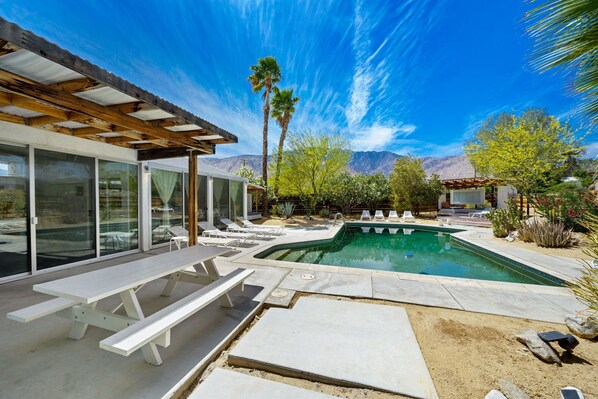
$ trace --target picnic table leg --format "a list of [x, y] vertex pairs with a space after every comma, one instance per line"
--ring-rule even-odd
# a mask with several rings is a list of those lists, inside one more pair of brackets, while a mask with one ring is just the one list
[[[120, 295], [123, 305], [128, 316], [140, 320], [145, 318], [142, 311], [133, 289], [128, 290], [120, 293]], [[162, 361], [156, 345], [157, 344], [151, 342], [141, 348], [144, 357], [147, 362], [154, 365], [161, 365]]]
[[180, 279], [181, 274], [182, 273], [178, 272], [170, 275], [168, 281], [165, 286], [161, 294], [161, 296], [170, 296], [175, 287]]
[[[210, 259], [203, 262], [206, 270], [211, 281], [215, 281], [219, 279], [220, 275], [214, 263], [213, 259]], [[230, 308], [234, 307], [232, 301], [228, 293], [226, 293], [219, 298], [221, 306]], [[200, 265], [194, 265], [195, 271], [199, 272]]]
[[[89, 325], [83, 322], [75, 320], [72, 328], [69, 334], [69, 338], [76, 339], [74, 340], [79, 340], [83, 338], [87, 329]], [[97, 304], [97, 302], [95, 302], [88, 305], [82, 305], [83, 308], [95, 309]]]

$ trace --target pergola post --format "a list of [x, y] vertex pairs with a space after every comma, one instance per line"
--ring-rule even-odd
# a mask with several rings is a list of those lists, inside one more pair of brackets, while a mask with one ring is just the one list
[[188, 228], [189, 234], [188, 241], [188, 245], [192, 246], [197, 244], [198, 230], [198, 223], [197, 186], [197, 156], [191, 151], [189, 152], [188, 189], [188, 201], [187, 205], [188, 215]]
[[247, 219], [248, 213], [247, 194], [247, 181], [243, 181], [243, 202], [242, 200], [243, 206], [243, 216], [246, 220]]

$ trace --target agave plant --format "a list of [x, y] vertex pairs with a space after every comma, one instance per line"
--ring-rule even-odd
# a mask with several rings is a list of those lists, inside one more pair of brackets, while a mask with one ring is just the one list
[[291, 202], [286, 202], [282, 204], [282, 214], [286, 219], [290, 219], [292, 216], [295, 209], [295, 204]]
[[589, 261], [584, 261], [584, 270], [581, 276], [571, 284], [569, 286], [580, 301], [588, 306], [589, 310], [589, 316], [594, 322], [598, 322], [598, 265], [595, 264], [598, 262], [598, 217], [591, 215], [586, 218], [585, 226], [588, 230], [586, 237], [589, 242], [588, 249], [583, 252], [592, 259]]

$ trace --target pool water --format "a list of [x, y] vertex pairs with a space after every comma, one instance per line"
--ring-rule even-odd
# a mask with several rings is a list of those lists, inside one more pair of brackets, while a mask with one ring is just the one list
[[473, 251], [451, 237], [449, 233], [413, 229], [374, 227], [350, 227], [344, 226], [330, 243], [322, 244], [307, 243], [278, 246], [259, 255], [260, 258], [305, 263], [431, 275], [509, 282], [558, 286], [563, 284], [559, 280], [538, 271], [531, 270], [522, 265], [487, 254]]

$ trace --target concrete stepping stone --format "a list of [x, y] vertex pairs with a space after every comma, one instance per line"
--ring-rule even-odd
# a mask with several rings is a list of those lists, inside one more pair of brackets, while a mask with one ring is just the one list
[[369, 388], [419, 398], [438, 398], [437, 393], [405, 310], [401, 307], [308, 297], [301, 297], [292, 309], [270, 309], [229, 353], [229, 363], [239, 366], [262, 369], [276, 373], [315, 380], [338, 385]]
[[233, 398], [256, 399], [269, 399], [274, 398], [297, 399], [340, 399], [337, 397], [331, 396], [297, 387], [252, 376], [224, 369], [217, 368], [209, 375], [207, 379], [194, 390], [189, 397], [189, 399], [229, 399]]

